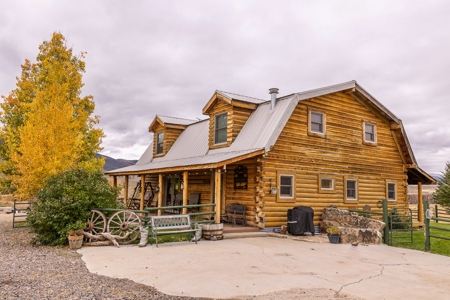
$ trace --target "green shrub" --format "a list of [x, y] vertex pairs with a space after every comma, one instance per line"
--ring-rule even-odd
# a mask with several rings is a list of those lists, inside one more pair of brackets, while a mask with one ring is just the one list
[[388, 223], [389, 228], [391, 228], [391, 224], [390, 224], [392, 221], [392, 229], [410, 229], [410, 218], [406, 215], [400, 213], [397, 208], [393, 208], [391, 211], [391, 216], [389, 219], [389, 225]]
[[28, 215], [27, 220], [32, 232], [36, 234], [36, 238], [31, 242], [49, 245], [63, 245], [67, 243], [67, 232], [75, 227], [81, 222], [85, 222], [90, 215], [89, 210], [93, 208], [122, 208], [122, 204], [116, 201], [119, 189], [111, 187], [101, 171], [89, 171], [81, 169], [67, 171], [56, 175], [47, 180], [43, 189], [36, 195], [37, 201], [33, 203], [31, 211]]

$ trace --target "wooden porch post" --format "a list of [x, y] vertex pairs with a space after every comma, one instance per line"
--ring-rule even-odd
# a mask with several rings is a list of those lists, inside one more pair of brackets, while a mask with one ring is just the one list
[[218, 224], [220, 223], [221, 205], [221, 171], [220, 169], [216, 169], [215, 174], [215, 205], [216, 203], [215, 210], [215, 223]]
[[[158, 198], [158, 202], [157, 206], [160, 207], [162, 207], [163, 189], [163, 175], [161, 174], [159, 174], [159, 182], [158, 180], [159, 187]], [[160, 216], [162, 215], [162, 211], [160, 210], [158, 210], [158, 216]]]
[[128, 201], [128, 196], [129, 180], [129, 176], [127, 175], [125, 175], [124, 186], [124, 204], [127, 205]]
[[144, 209], [145, 193], [145, 175], [141, 175], [141, 184], [140, 182], [141, 186], [140, 205], [140, 210], [142, 210]]
[[421, 223], [423, 223], [423, 208], [422, 191], [422, 183], [420, 182], [418, 182], [418, 221]]
[[117, 187], [117, 176], [113, 176], [113, 187]]
[[[188, 203], [188, 171], [184, 171], [183, 174], [183, 186], [184, 184], [183, 191], [183, 206], [186, 206]], [[187, 214], [188, 209], [187, 208], [183, 208], [182, 212], [183, 214]]]

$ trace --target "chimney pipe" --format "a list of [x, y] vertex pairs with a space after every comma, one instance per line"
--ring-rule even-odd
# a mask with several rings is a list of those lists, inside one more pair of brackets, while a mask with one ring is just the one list
[[277, 88], [270, 88], [269, 90], [269, 94], [271, 94], [271, 109], [273, 110], [275, 108], [276, 104], [276, 100], [279, 89]]

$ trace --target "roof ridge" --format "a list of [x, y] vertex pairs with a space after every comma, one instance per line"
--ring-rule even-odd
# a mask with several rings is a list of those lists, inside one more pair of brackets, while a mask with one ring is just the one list
[[216, 90], [217, 92], [226, 93], [239, 96], [250, 98], [261, 101], [267, 101], [269, 100], [264, 100], [259, 98], [248, 96], [235, 93], [225, 91], [217, 90]]
[[199, 121], [197, 120], [189, 119], [177, 117], [168, 116], [158, 115], [159, 114], [155, 115], [159, 117], [164, 117], [178, 119], [182, 120], [195, 121]]

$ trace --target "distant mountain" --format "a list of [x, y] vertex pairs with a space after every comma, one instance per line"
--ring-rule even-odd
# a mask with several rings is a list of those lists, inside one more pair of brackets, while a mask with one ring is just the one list
[[131, 160], [119, 159], [115, 159], [111, 157], [105, 155], [99, 154], [97, 154], [96, 157], [104, 157], [105, 159], [105, 164], [103, 169], [104, 171], [108, 171], [133, 165], [135, 165], [138, 160]]
[[439, 174], [433, 173], [429, 173], [429, 175], [430, 175], [437, 181], [441, 180], [443, 176], [440, 172]]

